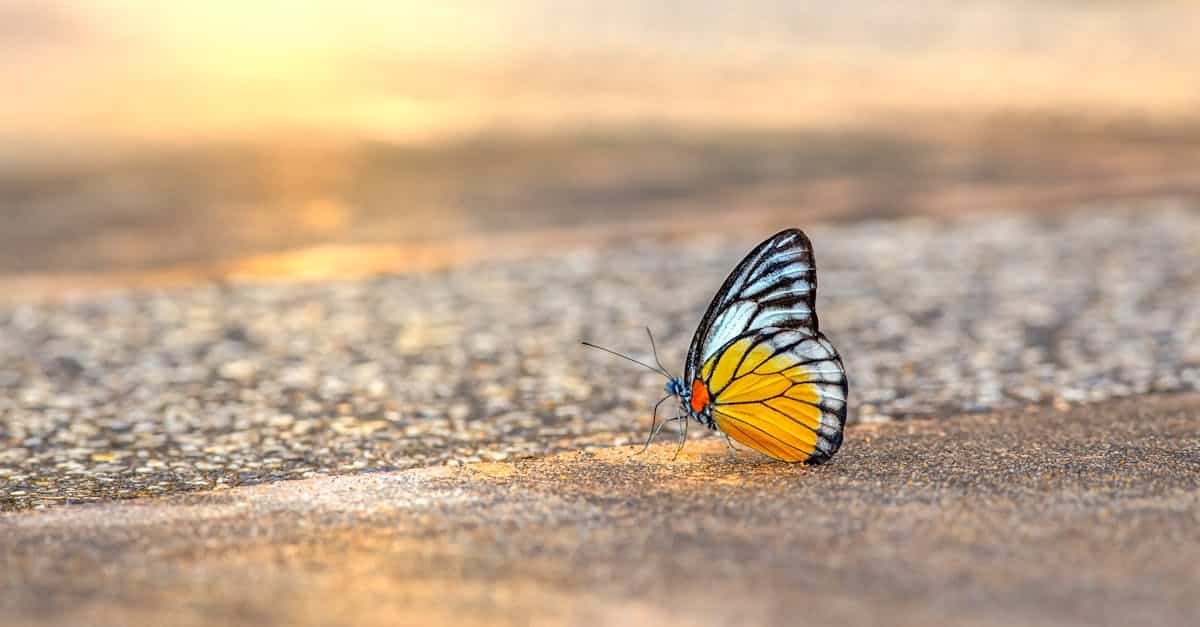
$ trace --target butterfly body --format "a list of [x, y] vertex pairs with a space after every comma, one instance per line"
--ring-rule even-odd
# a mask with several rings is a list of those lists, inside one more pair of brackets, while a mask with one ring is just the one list
[[717, 426], [711, 414], [710, 396], [706, 384], [697, 378], [689, 385], [684, 383], [683, 379], [677, 378], [671, 378], [666, 387], [666, 392], [679, 399], [681, 409], [687, 417], [693, 418], [702, 425], [710, 429], [716, 430]]
[[839, 354], [819, 330], [815, 309], [816, 275], [811, 243], [802, 231], [789, 228], [762, 242], [737, 265], [715, 296], [692, 339], [683, 378], [671, 378], [665, 391], [679, 400], [682, 415], [775, 459], [795, 462], [820, 463], [829, 459], [840, 447], [846, 415], [847, 381]]

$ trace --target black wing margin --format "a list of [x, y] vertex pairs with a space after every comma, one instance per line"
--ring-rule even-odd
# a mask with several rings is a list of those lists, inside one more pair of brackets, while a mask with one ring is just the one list
[[818, 320], [815, 310], [815, 301], [817, 284], [815, 263], [811, 242], [804, 232], [798, 229], [786, 229], [772, 236], [757, 246], [735, 267], [716, 294], [695, 333], [688, 353], [686, 380], [691, 380], [704, 362], [730, 340], [753, 329], [769, 327], [806, 330], [813, 335], [818, 334]]

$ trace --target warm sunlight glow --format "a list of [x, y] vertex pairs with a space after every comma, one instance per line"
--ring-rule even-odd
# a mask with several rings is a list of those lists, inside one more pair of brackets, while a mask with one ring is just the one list
[[669, 124], [774, 126], [877, 118], [896, 111], [966, 112], [1047, 109], [1119, 114], [1179, 114], [1200, 110], [1200, 79], [1190, 60], [1200, 57], [1200, 41], [1190, 35], [1190, 25], [1200, 22], [1200, 6], [1160, 2], [1131, 10], [1120, 4], [1051, 2], [1005, 13], [993, 5], [924, 0], [921, 9], [903, 12], [757, 1], [743, 7], [704, 4], [682, 13], [631, 2], [463, 1], [440, 3], [365, 1], [163, 3], [146, 0], [89, 0], [34, 3], [0, 0], [0, 71], [10, 96], [0, 106], [0, 137], [60, 146], [92, 141], [180, 141], [316, 134], [412, 141], [492, 129], [540, 130], [593, 125]]

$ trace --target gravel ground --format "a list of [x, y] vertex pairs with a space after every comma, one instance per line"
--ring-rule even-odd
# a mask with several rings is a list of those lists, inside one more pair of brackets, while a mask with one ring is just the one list
[[[504, 459], [625, 441], [648, 424], [648, 407], [662, 388], [655, 376], [577, 346], [582, 338], [645, 355], [644, 324], [655, 328], [667, 364], [679, 364], [692, 330], [715, 288], [740, 256], [767, 233], [740, 233], [664, 245], [648, 241], [527, 261], [475, 265], [435, 274], [311, 284], [207, 285], [161, 292], [98, 296], [66, 303], [2, 305], [0, 327], [0, 509], [158, 494], [350, 471]], [[1200, 211], [1167, 204], [1138, 212], [1093, 207], [1055, 218], [991, 215], [947, 221], [916, 219], [811, 227], [821, 278], [819, 310], [824, 330], [842, 352], [851, 381], [851, 419], [866, 422], [963, 411], [982, 411], [1039, 403], [1070, 404], [1144, 393], [1200, 389]]]
[[331, 477], [161, 498], [0, 515], [0, 625], [226, 625], [733, 625], [1058, 626], [1194, 625], [1199, 610], [1197, 560], [1200, 556], [1200, 394], [1138, 397], [1061, 410], [1050, 407], [936, 420], [851, 426], [844, 451], [820, 468], [776, 463], [746, 452], [731, 461], [718, 438], [694, 443], [674, 462], [670, 442], [631, 458], [635, 446], [533, 459]]

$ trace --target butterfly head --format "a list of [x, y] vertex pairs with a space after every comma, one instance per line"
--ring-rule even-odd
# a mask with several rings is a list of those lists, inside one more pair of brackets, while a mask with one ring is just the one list
[[684, 399], [689, 393], [682, 380], [678, 378], [672, 378], [668, 380], [665, 389], [665, 393]]

